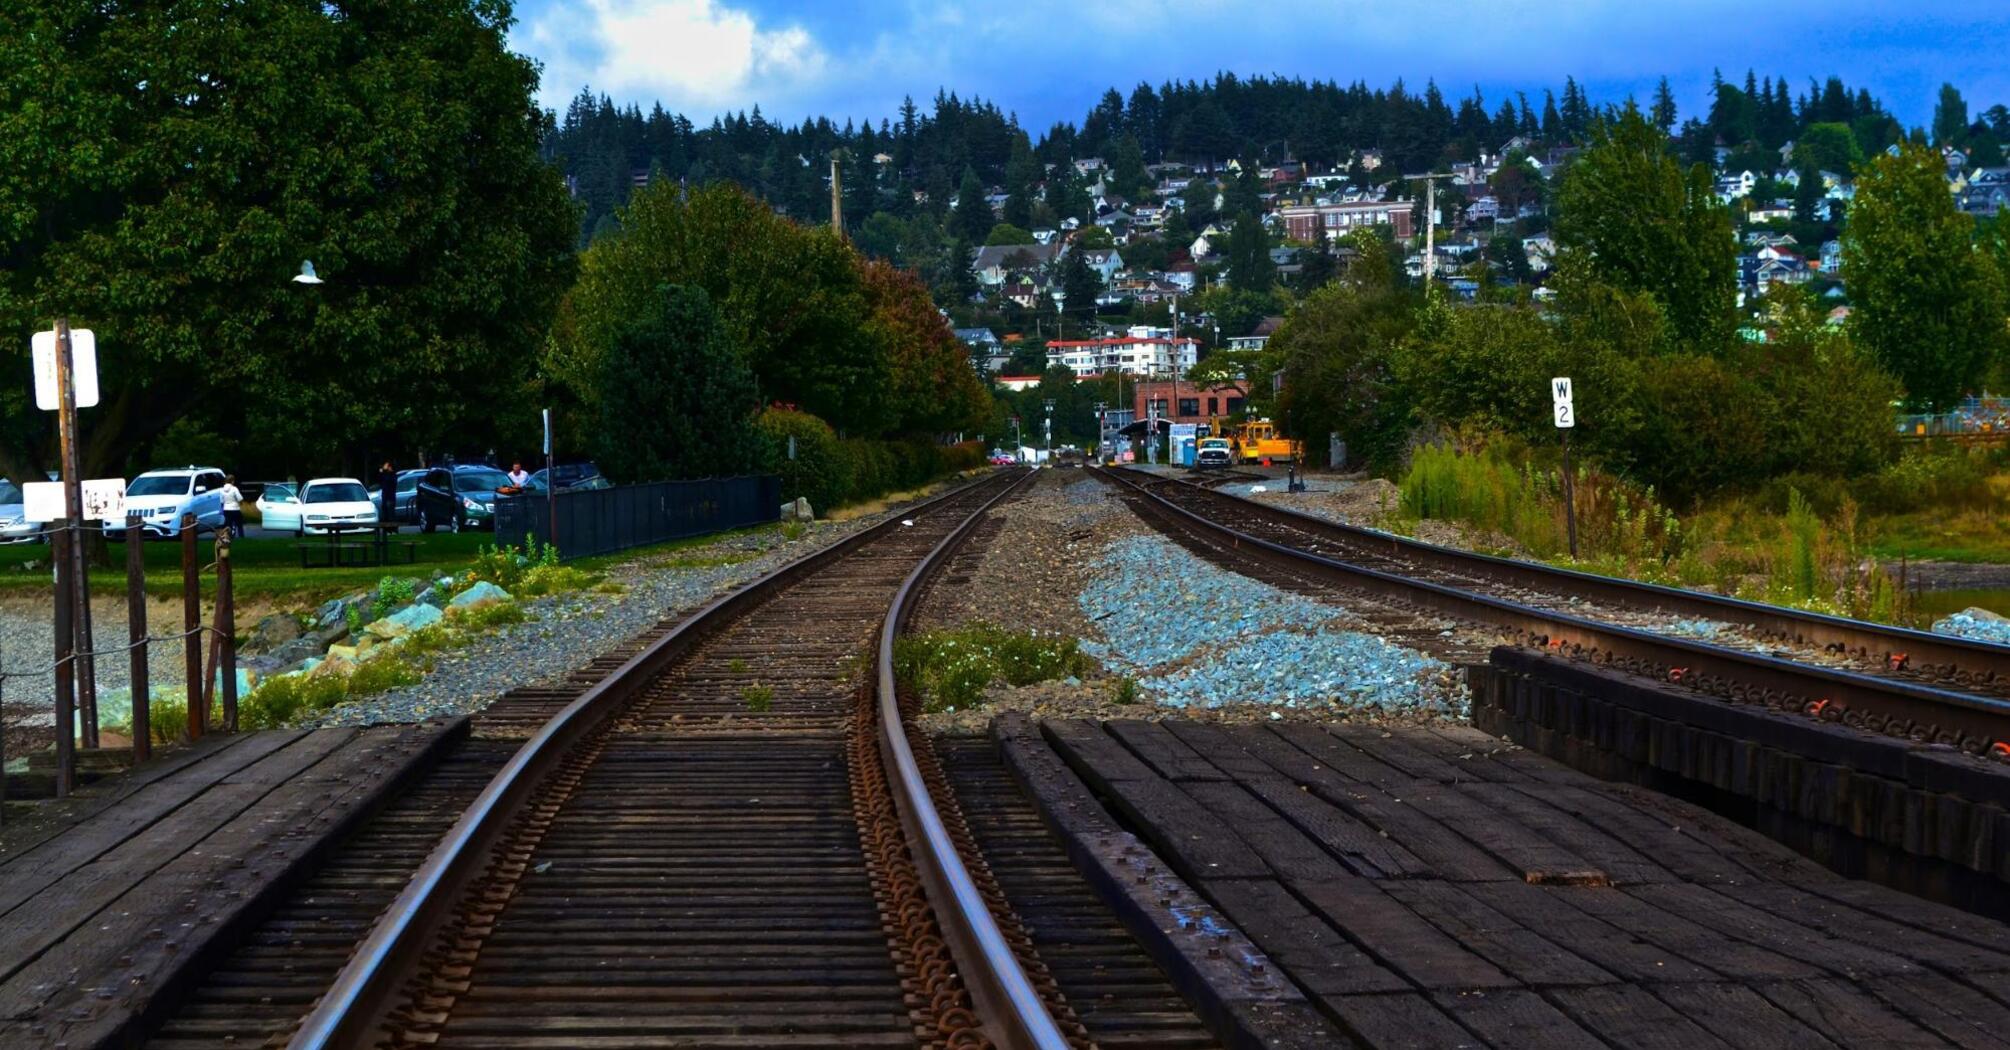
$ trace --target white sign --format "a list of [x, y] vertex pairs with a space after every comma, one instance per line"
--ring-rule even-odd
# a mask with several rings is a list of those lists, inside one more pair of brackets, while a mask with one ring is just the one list
[[[86, 521], [123, 521], [125, 514], [125, 480], [121, 478], [83, 480], [81, 484], [82, 518]], [[51, 522], [66, 518], [62, 482], [29, 482], [23, 486], [24, 519], [31, 522]]]
[[[95, 407], [99, 402], [99, 388], [94, 333], [87, 329], [71, 329], [70, 334], [72, 371], [76, 408]], [[52, 330], [33, 334], [31, 344], [37, 408], [54, 412], [60, 408], [60, 394], [57, 383], [56, 354], [56, 333]]]
[[1569, 377], [1554, 377], [1551, 382], [1555, 426], [1560, 429], [1568, 429], [1574, 427], [1574, 416], [1572, 382]]

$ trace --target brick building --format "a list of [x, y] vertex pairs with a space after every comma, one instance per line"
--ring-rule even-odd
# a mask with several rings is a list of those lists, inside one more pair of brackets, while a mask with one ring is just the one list
[[1159, 419], [1175, 423], [1207, 423], [1218, 417], [1231, 415], [1242, 411], [1247, 399], [1247, 383], [1242, 381], [1224, 384], [1206, 385], [1183, 381], [1140, 381], [1130, 399], [1136, 418], [1142, 420], [1155, 413]]
[[1318, 243], [1343, 237], [1355, 228], [1388, 225], [1398, 240], [1407, 239], [1413, 235], [1412, 218], [1413, 201], [1399, 199], [1395, 201], [1346, 201], [1281, 207], [1276, 213], [1284, 225], [1286, 236], [1293, 240]]

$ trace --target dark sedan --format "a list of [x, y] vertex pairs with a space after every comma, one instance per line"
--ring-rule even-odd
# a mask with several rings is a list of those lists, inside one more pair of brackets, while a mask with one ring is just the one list
[[471, 527], [492, 528], [497, 490], [509, 486], [507, 475], [495, 468], [483, 466], [458, 466], [429, 468], [417, 480], [413, 503], [416, 519], [422, 530], [429, 533], [443, 526], [454, 532]]

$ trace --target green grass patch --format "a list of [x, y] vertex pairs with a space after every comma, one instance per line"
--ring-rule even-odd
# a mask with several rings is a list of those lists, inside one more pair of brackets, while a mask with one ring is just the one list
[[775, 694], [773, 688], [765, 685], [748, 685], [740, 690], [740, 698], [751, 713], [766, 713], [772, 709]]
[[893, 665], [900, 680], [919, 693], [926, 711], [936, 712], [980, 706], [985, 689], [998, 680], [1013, 686], [1082, 675], [1093, 666], [1074, 638], [1013, 631], [982, 623], [952, 630], [925, 632], [896, 639]]

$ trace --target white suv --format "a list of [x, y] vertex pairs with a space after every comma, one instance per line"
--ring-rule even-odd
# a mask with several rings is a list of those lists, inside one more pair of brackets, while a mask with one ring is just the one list
[[[174, 537], [179, 535], [183, 515], [193, 513], [201, 526], [217, 528], [225, 522], [220, 493], [226, 476], [219, 468], [193, 467], [152, 470], [135, 477], [127, 486], [125, 504], [128, 510], [142, 513], [144, 534], [151, 536]], [[111, 539], [121, 539], [125, 530], [125, 520], [107, 520], [102, 523], [106, 536]]]

